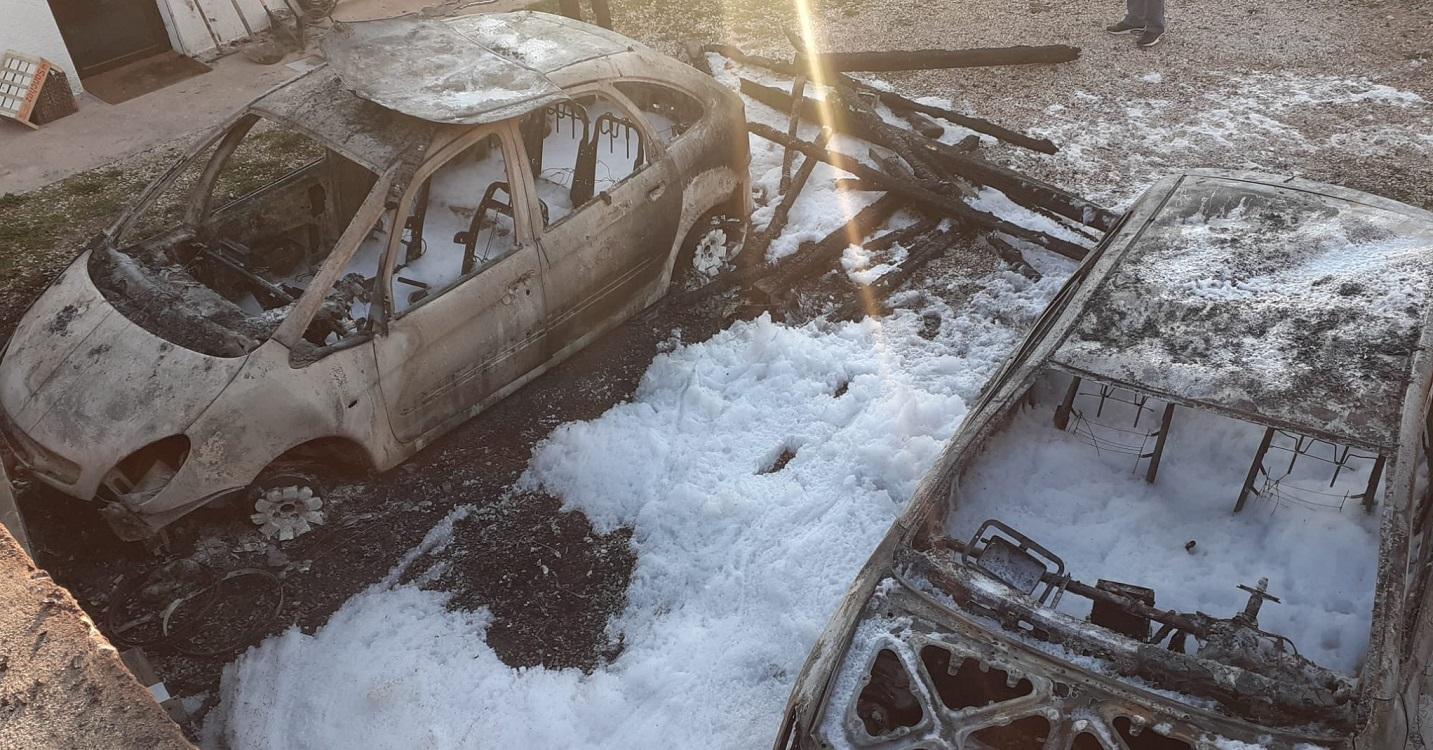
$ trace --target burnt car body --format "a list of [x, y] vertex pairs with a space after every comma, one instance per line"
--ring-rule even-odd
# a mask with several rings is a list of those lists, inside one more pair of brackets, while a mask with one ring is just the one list
[[609, 31], [546, 13], [523, 12], [340, 24], [324, 43], [330, 63], [264, 94], [203, 140], [86, 249], [27, 312], [0, 362], [0, 432], [33, 475], [73, 497], [102, 500], [102, 513], [124, 539], [144, 538], [187, 512], [220, 498], [257, 493], [255, 522], [284, 539], [323, 519], [311, 476], [287, 468], [342, 459], [378, 470], [390, 468], [662, 297], [676, 275], [696, 283], [731, 263], [749, 205], [747, 141], [741, 99], [692, 68]]
[[1151, 188], [1084, 262], [972, 408], [950, 445], [861, 571], [812, 651], [790, 697], [776, 748], [994, 748], [1000, 750], [1177, 750], [1244, 747], [1381, 749], [1425, 746], [1426, 670], [1433, 645], [1433, 614], [1426, 605], [1433, 544], [1429, 544], [1429, 287], [1433, 277], [1433, 214], [1373, 196], [1305, 181], [1229, 172], [1196, 171], [1164, 179]]

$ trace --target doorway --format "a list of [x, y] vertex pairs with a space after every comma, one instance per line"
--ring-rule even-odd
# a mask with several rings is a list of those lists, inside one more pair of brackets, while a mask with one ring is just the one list
[[145, 57], [171, 50], [171, 43], [162, 17], [155, 0], [49, 0], [50, 7], [76, 68], [76, 72], [82, 79]]

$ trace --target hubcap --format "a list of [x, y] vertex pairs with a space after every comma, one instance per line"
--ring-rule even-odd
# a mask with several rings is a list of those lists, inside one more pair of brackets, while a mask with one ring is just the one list
[[325, 522], [322, 510], [323, 501], [310, 486], [287, 485], [265, 489], [255, 502], [255, 511], [250, 518], [265, 536], [285, 541], [309, 532], [313, 525], [321, 525]]
[[707, 232], [697, 244], [693, 258], [693, 272], [703, 283], [717, 276], [733, 256], [733, 245], [725, 228], [717, 227]]

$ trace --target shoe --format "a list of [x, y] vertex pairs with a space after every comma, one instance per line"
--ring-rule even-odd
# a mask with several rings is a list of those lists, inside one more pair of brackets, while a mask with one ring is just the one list
[[1162, 40], [1163, 32], [1149, 31], [1144, 31], [1137, 41], [1137, 46], [1143, 48], [1148, 48], [1156, 46]]
[[1120, 22], [1106, 27], [1107, 32], [1114, 34], [1125, 34], [1144, 31], [1143, 27], [1130, 24], [1125, 21]]

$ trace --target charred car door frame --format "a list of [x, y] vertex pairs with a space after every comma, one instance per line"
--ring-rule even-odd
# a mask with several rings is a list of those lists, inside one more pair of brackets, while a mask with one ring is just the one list
[[[514, 167], [524, 163], [513, 120], [471, 128], [456, 136], [439, 134], [429, 150], [430, 156], [414, 173], [395, 212], [395, 226], [389, 237], [377, 284], [386, 320], [374, 341], [381, 390], [395, 438], [404, 443], [426, 440], [473, 416], [489, 399], [545, 361], [545, 291], [538, 246], [533, 235], [530, 209], [532, 188], [525, 170]], [[464, 273], [457, 281], [399, 312], [395, 304], [393, 286], [397, 276], [398, 254], [406, 249], [398, 217], [407, 217], [431, 177], [447, 163], [490, 135], [498, 137], [509, 186], [514, 223], [514, 249], [490, 265]]]
[[[644, 163], [610, 189], [596, 192], [592, 198], [549, 226], [542, 227], [538, 237], [547, 269], [546, 282], [549, 288], [547, 349], [549, 356], [563, 356], [582, 347], [614, 325], [647, 306], [661, 292], [653, 287], [662, 279], [681, 221], [683, 188], [666, 147], [649, 126], [640, 109], [606, 81], [571, 87], [566, 92], [573, 98], [589, 95], [601, 96], [624, 110], [627, 122], [639, 132]], [[591, 141], [606, 137], [600, 132], [592, 132]]]

